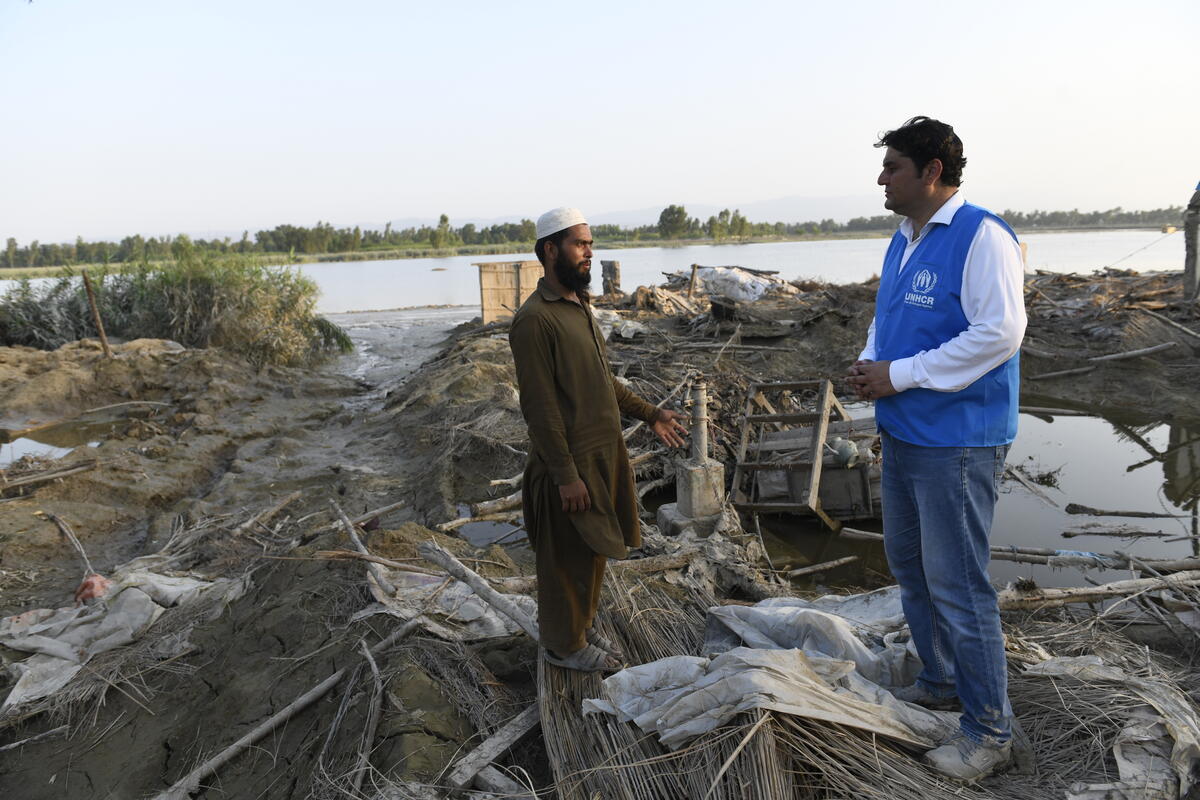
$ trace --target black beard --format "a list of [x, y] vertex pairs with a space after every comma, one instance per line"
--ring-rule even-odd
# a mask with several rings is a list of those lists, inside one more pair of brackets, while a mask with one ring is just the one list
[[574, 292], [586, 302], [589, 295], [588, 288], [590, 286], [591, 276], [590, 270], [581, 270], [574, 264], [564, 259], [563, 254], [560, 253], [554, 265], [554, 273], [559, 282], [570, 292]]

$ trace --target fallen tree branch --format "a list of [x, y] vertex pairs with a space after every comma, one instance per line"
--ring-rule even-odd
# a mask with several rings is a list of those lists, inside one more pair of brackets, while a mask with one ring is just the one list
[[1053, 508], [1058, 508], [1059, 504], [1051, 498], [1018, 469], [1010, 464], [1005, 470], [1006, 474], [1011, 476], [1042, 501]]
[[438, 531], [449, 532], [468, 524], [480, 522], [512, 522], [522, 517], [522, 511], [518, 510], [458, 518], [436, 525]]
[[1170, 349], [1179, 346], [1178, 342], [1170, 341], [1153, 346], [1130, 351], [1119, 352], [1107, 355], [1092, 357], [1086, 360], [1090, 362], [1100, 362], [1122, 360], [1144, 356]]
[[1122, 538], [1153, 537], [1166, 537], [1171, 534], [1161, 531], [1151, 531], [1127, 525], [1106, 525], [1098, 523], [1089, 523], [1089, 524], [1062, 532], [1061, 536], [1065, 538], [1073, 538], [1081, 536], [1100, 536]]
[[1139, 308], [1140, 311], [1196, 339], [1200, 339], [1200, 332], [1195, 331], [1185, 326], [1180, 323], [1154, 311], [1144, 308]]
[[445, 574], [424, 567], [400, 562], [389, 559], [370, 553], [361, 553], [356, 551], [340, 550], [325, 550], [314, 552], [313, 557], [333, 560], [361, 560], [376, 563], [397, 570], [436, 576]]
[[491, 514], [516, 508], [521, 505], [523, 494], [522, 490], [517, 491], [504, 497], [480, 502], [471, 505], [470, 508], [472, 516], [477, 516]]
[[845, 557], [803, 567], [792, 570], [786, 574], [790, 577], [795, 577], [828, 571], [840, 566], [860, 560], [858, 556], [848, 556]]
[[[330, 504], [338, 516], [356, 550], [369, 556], [370, 552], [358, 537], [355, 525], [335, 501], [330, 500]], [[368, 560], [368, 570], [379, 586], [389, 597], [394, 595], [396, 591], [395, 587], [374, 562]]]
[[1185, 518], [1190, 519], [1190, 515], [1180, 515], [1162, 512], [1125, 511], [1119, 510], [1105, 510], [1074, 503], [1069, 503], [1064, 510], [1069, 514], [1076, 515], [1109, 516], [1139, 518]]
[[382, 714], [382, 701], [384, 690], [382, 678], [378, 667], [364, 640], [360, 640], [360, 647], [373, 675], [373, 689], [368, 708], [367, 721], [365, 726], [359, 751], [359, 760], [352, 782], [353, 793], [357, 794], [361, 788], [363, 780], [370, 766], [369, 758], [375, 736]]
[[0, 486], [0, 491], [46, 482], [91, 470], [97, 466], [97, 462], [94, 460], [74, 466], [44, 472], [34, 475], [3, 482]]
[[418, 546], [419, 553], [428, 560], [444, 568], [450, 575], [467, 584], [479, 597], [519, 626], [535, 641], [540, 641], [537, 623], [533, 620], [509, 598], [493, 589], [484, 578], [466, 567], [444, 548], [432, 541], [425, 541]]
[[1130, 595], [1149, 590], [1190, 587], [1200, 585], [1200, 570], [1190, 570], [1159, 578], [1145, 578], [1113, 582], [1096, 586], [1040, 589], [1029, 591], [1019, 591], [1015, 589], [1005, 589], [999, 593], [999, 605], [1002, 610], [1031, 610], [1077, 603], [1091, 603], [1111, 598]]
[[236, 527], [232, 533], [237, 536], [245, 535], [255, 524], [265, 524], [289, 504], [302, 496], [302, 492], [298, 490], [285, 497], [274, 506], [264, 511], [254, 515]]
[[1042, 380], [1073, 375], [1085, 374], [1095, 370], [1095, 365], [1058, 371], [1036, 375], [1030, 375], [1027, 379], [1032, 381], [1037, 380]]
[[64, 724], [55, 728], [27, 738], [20, 741], [0, 746], [0, 752], [3, 752], [15, 749], [65, 733], [69, 730], [69, 726]]

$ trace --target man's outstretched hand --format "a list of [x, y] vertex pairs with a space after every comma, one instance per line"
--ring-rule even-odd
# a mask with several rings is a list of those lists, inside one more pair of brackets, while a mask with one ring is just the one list
[[683, 437], [687, 435], [688, 429], [678, 421], [683, 418], [679, 413], [668, 409], [660, 409], [656, 421], [650, 426], [653, 431], [663, 443], [670, 447], [683, 447], [686, 443]]

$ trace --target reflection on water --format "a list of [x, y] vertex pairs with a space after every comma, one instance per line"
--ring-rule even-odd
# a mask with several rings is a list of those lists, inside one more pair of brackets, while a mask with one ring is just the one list
[[[1092, 417], [1041, 417], [1022, 414], [1019, 433], [1009, 455], [1009, 466], [1020, 467], [1028, 474], [1055, 473], [1054, 486], [1040, 487], [1055, 505], [1043, 501], [1015, 480], [1006, 480], [1002, 486], [992, 534], [992, 545], [1045, 548], [1110, 553], [1118, 551], [1145, 558], [1185, 558], [1200, 554], [1198, 507], [1200, 499], [1200, 429], [1173, 423], [1136, 423]], [[853, 585], [866, 582], [865, 570], [887, 574], [881, 544], [846, 540], [831, 535], [807, 519], [763, 518], [764, 536], [777, 569], [832, 560], [847, 555], [860, 555], [860, 560], [824, 576], [824, 583]], [[1085, 584], [1082, 571], [993, 560], [989, 570], [994, 583], [1004, 584], [1027, 576], [1042, 586], [1072, 586]], [[1062, 536], [1063, 532], [1097, 521], [1111, 526], [1123, 524], [1164, 536], [1132, 539], [1096, 535]], [[1069, 502], [1105, 510], [1154, 512], [1177, 515], [1166, 519], [1068, 515], [1064, 509]], [[1129, 577], [1128, 572], [1086, 573], [1095, 580], [1108, 581]], [[879, 531], [880, 527], [854, 523], [854, 527]]]
[[[100, 440], [110, 436], [122, 425], [128, 424], [130, 417], [122, 415], [114, 416], [110, 412], [102, 417], [91, 417], [72, 420], [31, 429], [9, 442], [0, 445], [0, 470], [5, 468], [24, 456], [41, 457], [55, 459], [63, 457], [75, 448], [83, 445], [96, 446]], [[138, 416], [153, 416], [156, 410], [149, 410], [149, 414], [144, 412]]]

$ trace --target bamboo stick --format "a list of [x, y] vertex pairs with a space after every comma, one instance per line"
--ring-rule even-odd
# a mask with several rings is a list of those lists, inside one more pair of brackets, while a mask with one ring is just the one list
[[94, 323], [97, 329], [100, 341], [106, 358], [112, 359], [113, 355], [108, 342], [96, 301], [94, 292], [91, 281], [86, 269], [83, 269], [81, 273]]

